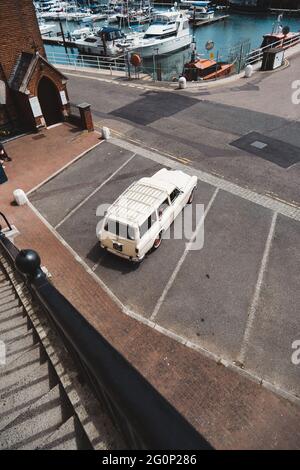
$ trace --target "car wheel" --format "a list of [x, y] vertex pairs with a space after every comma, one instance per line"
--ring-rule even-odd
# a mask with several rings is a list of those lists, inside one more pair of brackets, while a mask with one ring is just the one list
[[192, 203], [194, 198], [195, 189], [194, 187], [189, 197], [187, 204], [191, 204]]
[[160, 232], [154, 242], [153, 247], [154, 250], [158, 249], [160, 247], [162, 240], [162, 233]]

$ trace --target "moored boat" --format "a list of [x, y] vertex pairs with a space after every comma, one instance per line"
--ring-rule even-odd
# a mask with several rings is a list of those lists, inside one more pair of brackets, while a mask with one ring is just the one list
[[300, 38], [300, 32], [291, 32], [288, 26], [282, 26], [281, 22], [283, 14], [278, 15], [276, 23], [273, 24], [272, 32], [264, 35], [263, 40], [261, 44], [261, 48], [264, 48], [268, 46], [285, 48], [289, 48], [299, 42]]
[[227, 76], [234, 71], [235, 64], [218, 61], [211, 59], [198, 59], [192, 60], [184, 65], [183, 76], [189, 81], [211, 80], [216, 79]]
[[123, 52], [123, 48], [119, 46], [119, 42], [120, 42], [124, 39], [125, 35], [119, 28], [114, 28], [110, 26], [100, 28], [96, 33], [91, 34], [84, 38], [75, 41], [75, 43], [81, 53], [86, 54], [94, 54], [102, 56], [108, 56], [112, 57], [120, 54]]
[[129, 44], [124, 44], [124, 48], [130, 51], [133, 51], [142, 57], [147, 58], [171, 53], [190, 46], [192, 39], [189, 29], [188, 17], [181, 11], [173, 9], [172, 10], [165, 12], [154, 13], [152, 20], [144, 35], [135, 37], [137, 39]]

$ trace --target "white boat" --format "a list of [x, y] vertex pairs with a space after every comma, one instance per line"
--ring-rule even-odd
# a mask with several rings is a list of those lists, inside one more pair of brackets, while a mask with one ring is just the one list
[[105, 26], [97, 31], [97, 33], [88, 35], [86, 38], [82, 38], [75, 41], [75, 43], [81, 53], [91, 55], [89, 54], [94, 54], [102, 56], [115, 56], [120, 55], [123, 51], [122, 47], [119, 46], [119, 42], [123, 42], [125, 35], [120, 29], [109, 26]]
[[190, 7], [188, 11], [187, 16], [189, 17], [190, 21], [201, 21], [211, 19], [215, 18], [214, 17], [214, 10], [208, 6], [208, 2], [199, 2], [202, 3], [207, 3], [207, 6], [201, 6], [197, 5], [197, 2], [194, 2]]
[[111, 24], [119, 23], [119, 18], [120, 14], [119, 13], [115, 13], [108, 16], [108, 23]]
[[153, 18], [150, 25], [142, 37], [138, 36], [129, 44], [124, 44], [125, 49], [135, 52], [144, 58], [171, 53], [175, 51], [189, 47], [192, 42], [192, 37], [189, 28], [189, 21], [184, 12], [172, 9], [172, 10], [165, 12], [157, 12], [153, 14]]
[[45, 35], [54, 32], [56, 30], [56, 26], [55, 24], [51, 24], [47, 23], [43, 20], [42, 19], [39, 23], [39, 28], [42, 35]]
[[70, 33], [73, 40], [80, 39], [84, 39], [94, 33], [93, 32], [89, 27], [83, 27], [74, 30], [71, 32]]

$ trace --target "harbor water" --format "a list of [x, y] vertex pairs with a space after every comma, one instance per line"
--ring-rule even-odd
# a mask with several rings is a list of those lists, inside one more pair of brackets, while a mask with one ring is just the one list
[[[233, 57], [233, 53], [239, 50], [242, 45], [246, 44], [249, 49], [255, 49], [261, 45], [263, 35], [272, 31], [273, 24], [276, 22], [276, 15], [268, 14], [270, 15], [237, 14], [231, 13], [230, 16], [223, 21], [216, 22], [209, 25], [201, 26], [190, 30], [195, 39], [197, 53], [202, 57], [208, 57], [209, 55], [205, 48], [206, 41], [214, 41], [213, 55], [221, 61], [226, 61]], [[191, 59], [191, 49], [186, 49], [167, 56], [157, 57], [143, 61], [143, 71], [157, 78], [158, 69], [162, 80], [171, 80], [177, 78], [182, 72], [184, 64]], [[300, 18], [285, 17], [281, 22], [283, 26], [289, 26], [290, 30], [296, 32], [300, 32]], [[74, 30], [87, 25], [69, 21], [62, 22], [65, 33], [72, 33]], [[46, 45], [46, 51], [64, 51], [63, 46], [53, 45]], [[93, 24], [93, 28], [99, 28], [105, 24], [105, 21], [100, 21]], [[73, 55], [80, 54], [76, 48], [69, 48], [69, 52]], [[56, 23], [56, 30], [59, 31], [59, 23], [52, 20], [51, 23]], [[147, 25], [141, 25], [139, 30], [143, 30], [147, 29]]]

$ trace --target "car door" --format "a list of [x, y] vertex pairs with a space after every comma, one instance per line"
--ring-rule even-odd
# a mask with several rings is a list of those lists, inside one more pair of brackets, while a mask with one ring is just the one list
[[175, 207], [170, 204], [169, 196], [166, 196], [165, 200], [161, 203], [158, 209], [158, 213], [161, 230], [165, 231], [166, 230], [167, 230], [173, 221], [174, 219], [174, 208]]
[[177, 188], [176, 188], [171, 192], [170, 196], [170, 200], [171, 204], [173, 207], [173, 213], [174, 215], [173, 220], [175, 220], [175, 219], [182, 210], [185, 204], [185, 193], [181, 191]]

